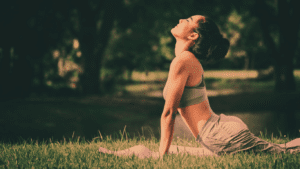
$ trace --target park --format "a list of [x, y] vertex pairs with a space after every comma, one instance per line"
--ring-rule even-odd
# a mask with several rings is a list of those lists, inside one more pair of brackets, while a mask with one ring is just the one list
[[[222, 113], [240, 118], [254, 135], [264, 140], [277, 144], [284, 144], [296, 138], [300, 138], [300, 76], [299, 9], [299, 2], [293, 0], [233, 1], [229, 4], [219, 0], [214, 0], [210, 2], [193, 0], [185, 3], [167, 0], [163, 3], [157, 0], [150, 3], [143, 0], [88, 2], [81, 3], [74, 1], [33, 2], [35, 6], [21, 0], [18, 5], [10, 3], [6, 9], [0, 10], [8, 18], [0, 18], [5, 25], [0, 32], [0, 126], [0, 168], [144, 168], [299, 168], [300, 154], [253, 154], [246, 152], [218, 157], [198, 157], [187, 155], [169, 155], [159, 160], [153, 158], [141, 159], [135, 156], [129, 157], [119, 157], [109, 154], [98, 153], [99, 146], [114, 151], [122, 150], [138, 145], [143, 145], [154, 152], [158, 152], [160, 140], [160, 120], [164, 106], [163, 90], [169, 75], [170, 65], [175, 56], [175, 40], [170, 32], [171, 28], [177, 25], [179, 20], [197, 14], [206, 14], [217, 23], [223, 37], [228, 39], [230, 43], [229, 51], [223, 60], [209, 63], [200, 61], [203, 67], [207, 94], [211, 108], [218, 115]], [[175, 119], [174, 135], [172, 145], [201, 148], [178, 113]]]

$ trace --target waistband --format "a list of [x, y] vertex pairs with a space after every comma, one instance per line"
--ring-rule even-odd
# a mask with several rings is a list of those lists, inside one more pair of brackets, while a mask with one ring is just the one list
[[201, 136], [202, 132], [202, 131], [206, 129], [206, 125], [207, 127], [210, 123], [214, 123], [219, 120], [220, 116], [216, 114], [213, 112], [211, 112], [211, 116], [206, 122], [201, 129], [198, 134], [198, 136]]

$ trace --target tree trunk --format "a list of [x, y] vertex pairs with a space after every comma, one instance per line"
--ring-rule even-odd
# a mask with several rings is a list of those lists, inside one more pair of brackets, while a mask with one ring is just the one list
[[100, 67], [105, 48], [107, 46], [111, 31], [113, 27], [115, 12], [114, 7], [112, 1], [106, 1], [104, 9], [104, 15], [102, 19], [101, 27], [101, 31], [98, 33], [96, 25], [98, 20], [94, 18], [99, 15], [99, 11], [92, 11], [86, 6], [80, 9], [81, 14], [80, 21], [81, 28], [79, 38], [80, 43], [83, 57], [83, 62], [82, 64], [84, 73], [79, 77], [82, 85], [83, 93], [87, 95], [92, 94], [101, 94], [99, 89], [101, 81], [100, 75], [101, 73]]
[[255, 56], [251, 51], [250, 55], [251, 57], [250, 61], [251, 59], [251, 70], [255, 70]]
[[0, 62], [0, 80], [1, 78], [0, 85], [0, 101], [4, 100], [8, 97], [9, 89], [10, 91], [9, 87], [11, 70], [10, 65], [10, 47], [6, 45], [7, 46], [2, 46], [2, 54]]
[[93, 35], [92, 30], [93, 29], [84, 28], [85, 30], [81, 32], [86, 32], [85, 36], [90, 38], [90, 42], [89, 40], [79, 39], [81, 44], [81, 49], [83, 57], [83, 69], [84, 73], [80, 76], [80, 81], [82, 81], [82, 85], [83, 93], [86, 94], [99, 94], [99, 79], [100, 75], [99, 71], [100, 67], [99, 62], [99, 56], [98, 56], [93, 52], [95, 48], [95, 42], [91, 39], [94, 39], [89, 35]]
[[298, 40], [297, 41], [298, 36], [300, 16], [299, 7], [300, 0], [292, 0], [288, 2], [287, 0], [278, 0], [278, 19], [277, 17], [279, 28], [279, 37], [280, 35], [279, 44], [279, 49], [277, 48], [275, 43], [273, 39], [270, 34], [269, 27], [271, 25], [268, 25], [270, 18], [267, 17], [271, 15], [264, 9], [267, 7], [266, 2], [261, 0], [257, 0], [257, 14], [260, 20], [260, 24], [263, 32], [264, 41], [269, 51], [270, 55], [274, 58], [273, 61], [275, 72], [275, 91], [279, 92], [295, 91], [296, 89], [295, 81], [293, 73], [294, 70], [293, 65], [293, 60], [295, 53]]
[[249, 69], [250, 65], [249, 67], [250, 63], [250, 60], [249, 56], [245, 56], [245, 61], [244, 70], [249, 70]]
[[283, 53], [282, 57], [278, 57], [275, 65], [275, 91], [278, 92], [286, 92], [295, 91], [296, 89], [295, 81], [293, 71], [294, 70], [293, 65], [292, 59], [288, 59], [288, 57], [283, 57], [287, 55]]
[[132, 77], [133, 69], [128, 69], [127, 73], [128, 81], [131, 82], [132, 81]]
[[288, 4], [287, 0], [278, 0], [279, 26], [279, 54], [276, 55], [275, 60], [275, 91], [283, 91], [281, 92], [296, 91], [296, 86], [294, 77], [293, 72], [294, 71], [293, 60], [295, 53], [298, 40], [299, 22], [300, 17], [295, 14], [300, 14], [294, 10], [300, 10], [294, 6], [297, 1], [292, 1]]

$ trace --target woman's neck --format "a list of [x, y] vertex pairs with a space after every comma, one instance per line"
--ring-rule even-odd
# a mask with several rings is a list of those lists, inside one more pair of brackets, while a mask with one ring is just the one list
[[175, 46], [175, 56], [179, 56], [182, 52], [187, 51], [188, 51], [191, 46], [194, 45], [194, 41], [189, 41], [177, 40]]

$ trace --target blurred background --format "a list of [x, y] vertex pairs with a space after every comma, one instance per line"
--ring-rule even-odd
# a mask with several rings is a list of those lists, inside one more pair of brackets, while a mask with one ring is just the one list
[[[31, 0], [27, 1], [13, 0], [0, 3], [0, 140], [7, 142], [17, 142], [20, 138], [38, 140], [63, 140], [63, 138], [82, 138], [89, 140], [99, 136], [99, 130], [103, 137], [117, 135], [125, 129], [130, 135], [160, 138], [160, 118], [164, 105], [162, 92], [168, 76], [169, 66], [174, 56], [175, 40], [170, 31], [181, 19], [196, 15], [207, 15], [217, 23], [224, 37], [229, 39], [231, 44], [229, 51], [224, 60], [208, 64], [202, 63], [210, 103], [213, 111], [217, 114], [233, 115], [242, 119], [253, 133], [257, 136], [266, 129], [268, 135], [280, 136], [280, 132], [291, 137], [300, 137], [300, 96], [300, 42], [299, 24], [300, 18], [300, 0], [233, 0], [229, 1], [215, 0], [151, 0], [88, 0], [84, 1], [72, 0]], [[191, 133], [182, 121], [181, 116], [176, 116], [174, 139], [181, 138], [194, 139]]]

